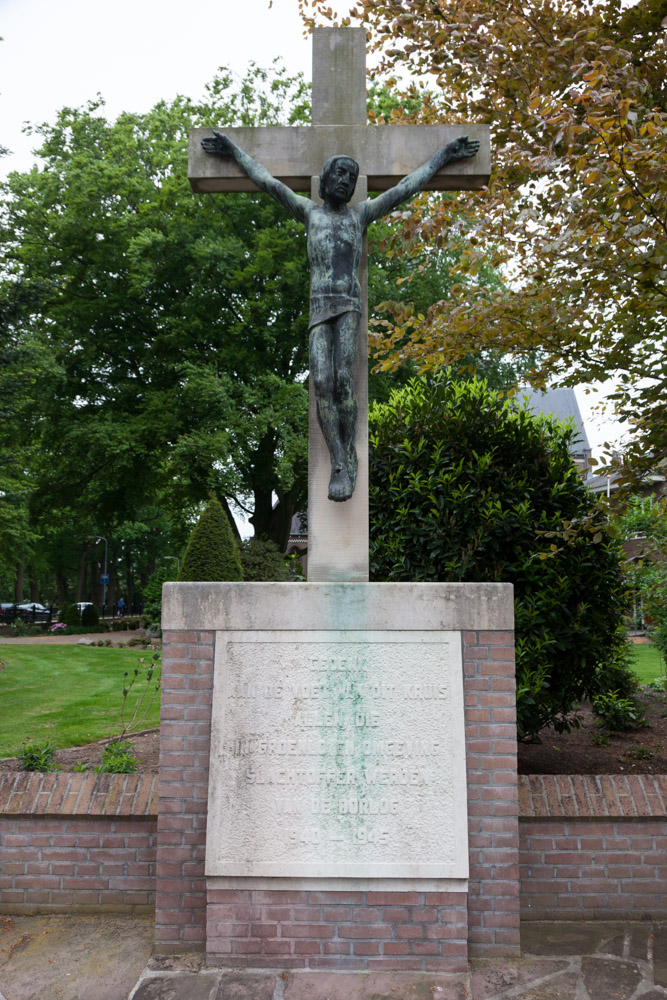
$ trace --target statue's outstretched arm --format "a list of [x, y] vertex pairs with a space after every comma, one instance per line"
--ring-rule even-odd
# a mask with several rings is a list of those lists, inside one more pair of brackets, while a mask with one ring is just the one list
[[286, 208], [289, 213], [299, 221], [305, 223], [312, 204], [310, 200], [296, 194], [282, 182], [273, 177], [269, 171], [246, 153], [227, 136], [216, 129], [212, 129], [213, 136], [202, 138], [201, 145], [207, 153], [220, 155], [233, 158], [239, 166], [258, 187], [273, 197]]
[[479, 140], [469, 140], [467, 136], [461, 136], [440, 149], [424, 164], [406, 176], [394, 187], [384, 192], [376, 198], [365, 202], [362, 207], [362, 217], [365, 225], [380, 218], [393, 210], [404, 201], [423, 189], [424, 185], [443, 167], [450, 162], [475, 156], [480, 146]]

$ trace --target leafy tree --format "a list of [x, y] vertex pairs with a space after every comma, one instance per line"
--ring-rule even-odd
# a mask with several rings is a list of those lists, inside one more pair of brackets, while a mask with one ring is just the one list
[[[486, 349], [522, 354], [539, 351], [532, 381], [536, 386], [557, 378], [564, 384], [602, 380], [617, 372], [619, 414], [640, 429], [630, 455], [637, 471], [667, 455], [667, 354], [665, 347], [667, 304], [667, 85], [666, 0], [640, 0], [629, 6], [617, 0], [413, 0], [359, 0], [347, 18], [364, 25], [379, 56], [378, 76], [429, 75], [437, 87], [425, 98], [417, 85], [404, 88], [401, 109], [390, 109], [393, 121], [455, 121], [489, 123], [492, 132], [493, 172], [487, 193], [454, 199], [423, 198], [407, 218], [399, 241], [407, 248], [424, 240], [437, 243], [448, 233], [458, 233], [461, 275], [471, 278], [488, 265], [508, 279], [501, 289], [461, 280], [419, 323], [407, 324], [399, 311], [396, 329], [389, 327], [377, 345], [383, 359], [414, 357], [422, 364], [438, 365]], [[330, 20], [338, 16], [320, 0], [299, 0], [305, 19]]]
[[33, 340], [44, 344], [55, 367], [51, 381], [40, 384], [36, 410], [41, 425], [32, 504], [37, 522], [43, 510], [76, 511], [107, 537], [155, 498], [175, 521], [192, 513], [213, 489], [229, 505], [247, 509], [256, 530], [283, 543], [294, 510], [303, 505], [306, 487], [307, 335], [308, 274], [303, 231], [264, 195], [194, 196], [187, 182], [187, 140], [192, 125], [307, 121], [307, 87], [277, 67], [271, 75], [254, 67], [238, 87], [226, 71], [215, 78], [199, 104], [184, 98], [159, 103], [146, 115], [123, 114], [114, 122], [106, 121], [100, 100], [82, 109], [63, 108], [54, 124], [39, 126], [41, 169], [10, 176], [1, 208], [0, 228], [7, 266], [0, 290], [2, 314], [18, 302], [7, 324], [21, 349]]
[[228, 519], [219, 501], [211, 499], [208, 503], [192, 532], [179, 574], [179, 581], [241, 581], [243, 577], [240, 553]]
[[519, 733], [527, 737], [550, 723], [565, 729], [571, 709], [584, 697], [607, 687], [605, 671], [621, 672], [625, 641], [621, 622], [625, 600], [620, 548], [604, 513], [578, 477], [568, 449], [574, 430], [502, 398], [481, 380], [462, 382], [442, 371], [428, 378], [415, 379], [370, 413], [370, 550], [371, 578], [380, 581], [510, 582], [514, 585]]

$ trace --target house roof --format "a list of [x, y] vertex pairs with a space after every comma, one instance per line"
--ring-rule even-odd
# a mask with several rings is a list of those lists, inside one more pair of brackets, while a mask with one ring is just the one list
[[574, 389], [570, 388], [555, 388], [549, 389], [544, 392], [527, 387], [521, 387], [516, 394], [518, 399], [528, 398], [529, 408], [534, 412], [553, 416], [560, 420], [571, 419], [575, 428], [575, 434], [572, 442], [571, 453], [577, 454], [591, 450], [586, 431], [576, 397]]

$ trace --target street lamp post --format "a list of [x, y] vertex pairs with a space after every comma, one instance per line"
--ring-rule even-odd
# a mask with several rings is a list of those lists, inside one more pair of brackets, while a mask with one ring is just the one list
[[103, 597], [102, 616], [104, 617], [106, 605], [106, 592], [108, 575], [107, 572], [107, 565], [108, 543], [107, 539], [103, 536], [99, 536], [97, 539], [97, 543], [102, 540], [105, 542], [104, 568], [103, 575]]
[[180, 559], [177, 557], [167, 556], [162, 557], [167, 560], [175, 560], [177, 563], [177, 576], [180, 571]]

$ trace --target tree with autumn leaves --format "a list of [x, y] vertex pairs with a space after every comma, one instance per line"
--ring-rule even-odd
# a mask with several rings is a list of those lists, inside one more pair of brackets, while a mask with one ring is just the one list
[[[638, 430], [628, 458], [637, 471], [667, 457], [667, 354], [667, 128], [667, 0], [642, 0], [631, 5], [613, 0], [359, 0], [353, 9], [336, 12], [318, 0], [299, 0], [306, 22], [363, 24], [372, 49], [377, 55], [376, 77], [419, 81], [404, 84], [402, 106], [390, 116], [397, 125], [413, 121], [486, 123], [491, 127], [493, 171], [488, 191], [453, 198], [422, 195], [392, 243], [406, 252], [424, 240], [457, 247], [461, 279], [421, 317], [403, 303], [374, 325], [373, 345], [380, 365], [388, 369], [406, 359], [417, 359], [421, 367], [435, 367], [484, 350], [536, 357], [529, 379], [536, 385], [594, 382], [617, 376], [617, 412]], [[503, 275], [503, 285], [478, 283], [474, 278], [484, 266]]]

